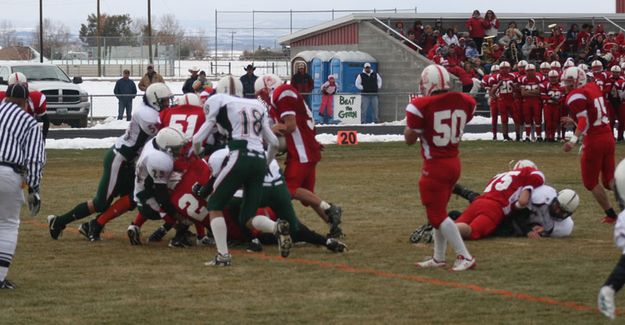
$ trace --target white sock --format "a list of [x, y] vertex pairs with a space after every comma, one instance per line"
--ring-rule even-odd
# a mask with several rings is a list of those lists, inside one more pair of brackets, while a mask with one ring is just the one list
[[275, 222], [266, 216], [262, 215], [258, 215], [253, 218], [251, 222], [253, 227], [260, 231], [264, 233], [274, 233], [276, 229], [276, 222]]
[[433, 230], [434, 246], [434, 253], [433, 258], [438, 262], [442, 262], [446, 260], [446, 251], [447, 241], [439, 229], [434, 228]]
[[457, 227], [454, 223], [450, 218], [447, 218], [440, 224], [439, 229], [443, 236], [449, 241], [456, 253], [456, 255], [461, 255], [468, 259], [472, 259], [472, 257], [469, 253], [466, 247]]
[[210, 223], [211, 229], [215, 240], [218, 253], [223, 255], [228, 254], [227, 237], [227, 228], [224, 217], [218, 217], [211, 220]]
[[324, 211], [330, 208], [331, 207], [330, 204], [322, 200], [319, 206], [320, 206], [320, 208], [324, 210]]

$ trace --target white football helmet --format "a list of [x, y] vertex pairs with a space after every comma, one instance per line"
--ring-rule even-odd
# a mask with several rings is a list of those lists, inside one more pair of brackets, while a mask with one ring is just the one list
[[536, 68], [534, 64], [526, 64], [525, 68], [527, 72], [527, 70], [537, 71], [536, 70]]
[[563, 67], [564, 69], [568, 69], [567, 68], [575, 66], [575, 65], [572, 59], [568, 59], [564, 62]]
[[165, 127], [158, 132], [155, 138], [156, 143], [162, 151], [166, 152], [172, 155], [177, 155], [180, 150], [187, 142], [183, 133], [179, 130], [175, 128], [169, 127]]
[[523, 159], [521, 160], [519, 160], [513, 165], [512, 170], [518, 170], [526, 167], [530, 167], [536, 169], [538, 169], [537, 165], [533, 162], [531, 160]]
[[551, 69], [561, 69], [561, 65], [559, 61], [552, 61], [550, 65]]
[[8, 79], [8, 85], [20, 84], [28, 86], [27, 85], [27, 79], [25, 75], [23, 73], [19, 72], [15, 72], [11, 74]]
[[[551, 216], [557, 219], [566, 219], [572, 215], [579, 205], [580, 200], [578, 194], [574, 191], [570, 189], [564, 189], [559, 192], [557, 196], [550, 204], [550, 212]], [[559, 205], [556, 208], [556, 202]]]
[[273, 74], [267, 74], [257, 78], [255, 82], [254, 88], [256, 93], [266, 91], [269, 96], [271, 96], [272, 92], [279, 86], [283, 84], [283, 81], [277, 75]]
[[242, 83], [239, 78], [235, 78], [232, 76], [228, 76], [221, 78], [218, 82], [216, 86], [216, 93], [220, 93], [227, 94], [233, 96], [239, 97], [243, 97], [243, 87]]
[[145, 92], [145, 96], [147, 100], [147, 104], [156, 110], [160, 111], [170, 106], [173, 95], [171, 91], [167, 85], [163, 83], [153, 83], [147, 88]]
[[491, 73], [494, 73], [499, 71], [500, 69], [499, 65], [495, 64], [491, 66]]
[[449, 74], [445, 68], [439, 65], [431, 64], [424, 69], [421, 74], [420, 87], [420, 91], [424, 96], [428, 96], [432, 94], [432, 92], [445, 90], [449, 90], [451, 87], [450, 82], [450, 78]]
[[614, 189], [615, 195], [621, 209], [625, 209], [625, 159], [619, 163], [615, 169], [614, 176]]
[[578, 88], [586, 84], [587, 79], [586, 74], [583, 70], [577, 67], [572, 67], [567, 69], [562, 76], [562, 80], [566, 86], [573, 88], [573, 89]]
[[615, 65], [610, 68], [611, 73], [612, 72], [615, 73], [620, 74], [622, 70], [618, 65]]
[[603, 66], [602, 62], [598, 60], [593, 60], [591, 64], [591, 68], [594, 72], [598, 72], [603, 70]]
[[184, 105], [197, 106], [202, 107], [201, 99], [200, 98], [197, 94], [193, 93], [186, 93], [177, 99], [178, 105]]
[[542, 70], [550, 70], [551, 68], [550, 64], [547, 62], [543, 62], [541, 63], [539, 68]]
[[578, 65], [578, 68], [585, 72], [588, 72], [589, 68], [587, 64], [582, 63]]
[[549, 70], [548, 77], [550, 78], [554, 78], [552, 77], [559, 78], [560, 78], [560, 76], [559, 72], [555, 70], [551, 70], [550, 72]]
[[518, 69], [525, 68], [527, 67], [528, 63], [526, 60], [522, 60], [517, 63], [517, 67]]
[[501, 70], [501, 68], [510, 68], [511, 68], [511, 67], [510, 63], [506, 61], [502, 61], [499, 66]]
[[219, 174], [223, 166], [223, 163], [226, 158], [229, 154], [229, 150], [228, 148], [224, 148], [216, 151], [211, 154], [208, 161], [210, 172], [211, 170], [211, 175], [215, 177]]

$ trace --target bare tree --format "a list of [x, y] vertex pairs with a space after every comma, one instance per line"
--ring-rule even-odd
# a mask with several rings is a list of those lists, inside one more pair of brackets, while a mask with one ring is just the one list
[[180, 55], [183, 57], [188, 57], [192, 58], [201, 59], [205, 57], [208, 44], [208, 39], [206, 33], [204, 29], [200, 28], [193, 36], [189, 35], [185, 35], [181, 43]]
[[158, 22], [157, 26], [157, 30], [156, 34], [152, 33], [157, 36], [157, 42], [165, 44], [175, 44], [181, 40], [184, 37], [185, 33], [183, 29], [176, 18], [174, 14], [166, 14], [161, 16]]
[[16, 45], [17, 42], [16, 31], [12, 24], [10, 20], [0, 20], [0, 47], [6, 47]]
[[[42, 55], [51, 59], [60, 59], [66, 53], [70, 43], [70, 29], [66, 25], [59, 21], [54, 21], [46, 18], [43, 22], [43, 28], [44, 32], [43, 39], [44, 46]], [[39, 49], [39, 26], [38, 24], [36, 30], [34, 33], [34, 44], [35, 48]]]

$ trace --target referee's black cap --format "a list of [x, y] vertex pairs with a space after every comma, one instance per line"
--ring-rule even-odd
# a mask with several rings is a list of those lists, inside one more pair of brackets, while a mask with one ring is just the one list
[[27, 99], [29, 95], [29, 91], [28, 90], [24, 85], [20, 84], [12, 84], [14, 85], [9, 85], [6, 91], [6, 96], [10, 98]]

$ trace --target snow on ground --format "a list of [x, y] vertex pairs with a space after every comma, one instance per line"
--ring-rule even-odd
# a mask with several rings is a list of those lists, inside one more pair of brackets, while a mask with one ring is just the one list
[[[114, 144], [117, 138], [113, 137], [108, 137], [110, 138], [98, 139], [79, 138], [67, 139], [46, 139], [46, 149], [85, 149], [108, 148]], [[404, 141], [403, 135], [382, 135], [358, 134], [358, 143], [383, 142], [395, 142]], [[330, 134], [318, 134], [316, 137], [319, 142], [325, 145], [337, 144], [337, 136]], [[488, 132], [489, 133], [475, 134], [464, 134], [462, 140], [492, 140], [492, 133]]]

